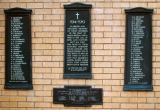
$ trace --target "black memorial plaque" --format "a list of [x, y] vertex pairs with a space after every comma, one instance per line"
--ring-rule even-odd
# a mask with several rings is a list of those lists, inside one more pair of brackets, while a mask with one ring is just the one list
[[31, 14], [32, 10], [28, 9], [16, 8], [10, 8], [12, 9], [8, 9], [4, 10], [5, 14], [5, 40], [6, 44], [4, 45], [6, 46], [5, 53], [5, 88], [7, 88], [12, 89], [10, 88], [17, 89], [31, 89], [33, 88], [32, 83], [32, 76], [31, 57]]
[[91, 22], [90, 15], [90, 10], [92, 6], [93, 5], [78, 3], [74, 3], [69, 5], [64, 5], [65, 10], [66, 8], [65, 14], [66, 12], [65, 19], [65, 45], [64, 49], [65, 57], [64, 56], [65, 61], [64, 68], [64, 78], [92, 78], [91, 69], [91, 37], [90, 20]]
[[124, 90], [153, 90], [152, 83], [152, 17], [153, 9], [148, 9], [140, 7], [136, 7], [138, 8], [127, 9], [125, 10], [126, 14], [126, 47], [125, 66], [125, 77], [124, 81], [125, 85], [124, 86]]
[[90, 107], [93, 104], [102, 104], [103, 90], [99, 88], [92, 89], [91, 86], [66, 86], [63, 88], [54, 88], [53, 91], [53, 103], [56, 104], [64, 104], [64, 106], [86, 106]]

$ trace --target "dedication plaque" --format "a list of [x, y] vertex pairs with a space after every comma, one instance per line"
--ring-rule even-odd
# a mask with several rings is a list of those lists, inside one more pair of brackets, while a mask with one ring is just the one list
[[64, 54], [65, 54], [64, 59], [64, 78], [92, 78], [91, 69], [91, 37], [90, 20], [91, 22], [90, 15], [90, 10], [92, 6], [92, 5], [85, 4], [79, 3], [75, 3], [68, 5], [64, 5], [65, 10], [66, 8], [65, 15], [65, 36], [64, 47], [65, 45]]
[[124, 84], [125, 82], [124, 89], [125, 90], [153, 90], [152, 83], [152, 17], [153, 9], [148, 9], [140, 7], [136, 8], [128, 9], [125, 10], [126, 14], [126, 47], [125, 66], [125, 78]]
[[10, 8], [12, 9], [8, 9], [4, 10], [5, 14], [5, 43], [6, 41], [5, 48], [6, 46], [5, 53], [5, 88], [9, 88], [9, 89], [13, 88], [14, 89], [31, 89], [33, 88], [32, 83], [32, 76], [31, 57], [31, 14], [32, 10], [28, 9], [16, 8]]
[[64, 106], [81, 106], [85, 107], [83, 106], [89, 107], [93, 104], [102, 104], [103, 90], [99, 88], [96, 88], [92, 89], [91, 86], [66, 86], [63, 88], [54, 88], [53, 91], [53, 103], [56, 104], [64, 104]]

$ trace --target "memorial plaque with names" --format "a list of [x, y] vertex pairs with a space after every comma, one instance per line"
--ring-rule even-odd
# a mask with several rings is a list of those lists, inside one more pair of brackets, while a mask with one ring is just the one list
[[153, 90], [152, 83], [152, 17], [153, 9], [150, 9], [139, 7], [136, 8], [128, 9], [125, 10], [126, 14], [126, 47], [125, 66], [125, 73], [124, 90]]
[[65, 34], [64, 55], [65, 53], [64, 60], [64, 78], [92, 78], [91, 69], [91, 33], [90, 24], [91, 20], [90, 15], [90, 10], [92, 6], [93, 5], [78, 3], [74, 3], [69, 5], [64, 5], [65, 10], [66, 8], [65, 15]]
[[5, 14], [5, 48], [6, 46], [5, 53], [5, 87], [3, 88], [12, 89], [31, 89], [33, 88], [32, 83], [32, 68], [31, 63], [32, 65], [31, 58], [31, 14], [32, 10], [28, 9], [16, 8], [10, 8], [12, 9], [8, 9], [4, 10]]
[[54, 88], [53, 91], [53, 103], [56, 104], [64, 104], [64, 106], [72, 106], [89, 107], [93, 104], [102, 104], [103, 100], [102, 102], [103, 96], [103, 90], [99, 88], [93, 88], [92, 90], [91, 86], [66, 86], [63, 88]]

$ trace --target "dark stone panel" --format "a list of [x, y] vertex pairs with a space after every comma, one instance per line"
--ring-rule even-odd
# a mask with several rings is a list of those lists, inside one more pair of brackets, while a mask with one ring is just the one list
[[102, 102], [103, 96], [102, 89], [98, 88], [93, 88], [92, 90], [91, 86], [66, 86], [63, 88], [54, 88], [53, 91], [53, 103], [56, 104], [64, 104], [64, 106], [70, 106], [89, 107], [93, 104], [102, 104], [103, 100]]
[[32, 10], [28, 9], [16, 8], [11, 8], [13, 9], [8, 9], [4, 10], [5, 14], [5, 26], [6, 24], [5, 31], [5, 48], [6, 46], [5, 53], [5, 66], [6, 64], [5, 71], [5, 88], [14, 89], [31, 89], [33, 88], [32, 83], [32, 70], [31, 51], [31, 14]]
[[152, 15], [153, 9], [149, 9], [143, 8], [137, 7], [139, 8], [128, 9], [124, 10], [126, 11], [126, 46], [125, 65], [125, 77], [124, 81], [125, 85], [124, 86], [124, 90], [151, 90], [153, 89], [152, 84]]
[[64, 78], [92, 78], [91, 69], [91, 26], [90, 24], [91, 20], [90, 15], [90, 11], [91, 5], [87, 5], [80, 3], [74, 3], [70, 5], [64, 5], [65, 10], [66, 8], [65, 15], [65, 29], [64, 54], [65, 54], [64, 59]]

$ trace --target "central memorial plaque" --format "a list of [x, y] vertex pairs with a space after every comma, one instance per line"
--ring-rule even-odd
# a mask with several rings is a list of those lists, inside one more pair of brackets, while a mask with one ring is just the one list
[[152, 83], [152, 17], [153, 9], [148, 9], [140, 7], [136, 8], [130, 9], [127, 9], [125, 10], [126, 14], [126, 47], [125, 66], [125, 81], [124, 90], [153, 90]]
[[33, 88], [32, 81], [32, 76], [31, 57], [31, 14], [32, 10], [28, 9], [16, 8], [10, 8], [12, 9], [8, 9], [4, 10], [5, 14], [6, 14], [5, 23], [6, 27], [5, 25], [5, 62], [5, 88], [14, 89], [31, 89]]
[[75, 3], [68, 5], [64, 5], [65, 10], [66, 8], [65, 23], [65, 43], [64, 55], [65, 53], [64, 62], [64, 78], [92, 78], [91, 69], [91, 39], [90, 20], [91, 22], [90, 15], [90, 10], [92, 6], [92, 5], [85, 4], [79, 3]]
[[91, 104], [102, 104], [102, 94], [103, 96], [102, 91], [103, 93], [102, 89], [98, 88], [96, 88], [92, 89], [91, 86], [65, 86], [65, 88], [54, 88], [53, 91], [53, 103], [56, 104], [64, 104], [64, 106], [91, 106]]

